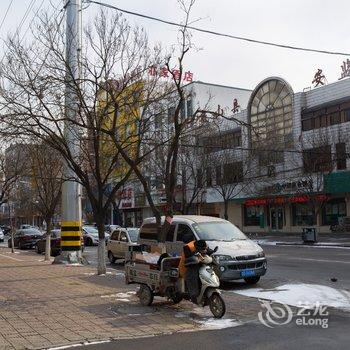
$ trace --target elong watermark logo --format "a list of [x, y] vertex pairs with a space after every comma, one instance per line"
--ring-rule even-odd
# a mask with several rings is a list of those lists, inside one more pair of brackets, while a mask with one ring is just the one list
[[299, 301], [296, 313], [294, 314], [292, 309], [289, 305], [272, 301], [259, 299], [263, 310], [258, 313], [259, 321], [265, 326], [269, 328], [273, 328], [277, 326], [282, 326], [294, 322], [298, 326], [320, 327], [324, 329], [328, 328], [329, 323], [327, 307], [320, 302], [317, 302], [312, 305], [308, 302]]

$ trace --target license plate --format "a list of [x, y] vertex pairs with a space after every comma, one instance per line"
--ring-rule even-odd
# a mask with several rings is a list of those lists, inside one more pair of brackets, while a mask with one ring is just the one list
[[247, 269], [242, 271], [241, 272], [241, 277], [250, 277], [255, 275], [255, 271], [252, 269]]

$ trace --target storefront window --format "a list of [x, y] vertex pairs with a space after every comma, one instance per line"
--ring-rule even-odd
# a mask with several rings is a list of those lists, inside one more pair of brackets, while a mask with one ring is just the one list
[[296, 204], [292, 204], [292, 220], [293, 226], [307, 226], [314, 225], [316, 224], [316, 220], [315, 211], [312, 205], [308, 203], [294, 203]]
[[337, 199], [331, 200], [324, 205], [322, 213], [322, 224], [325, 225], [334, 225], [338, 224], [338, 218], [341, 217], [346, 216], [346, 205], [345, 200], [346, 199], [342, 198], [341, 199]]
[[247, 226], [260, 226], [261, 222], [261, 220], [264, 216], [264, 210], [263, 206], [245, 206], [244, 209], [244, 225]]

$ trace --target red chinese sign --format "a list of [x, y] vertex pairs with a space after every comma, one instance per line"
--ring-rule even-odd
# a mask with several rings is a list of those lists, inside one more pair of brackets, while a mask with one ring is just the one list
[[302, 196], [294, 196], [289, 199], [290, 202], [293, 203], [304, 203], [309, 201], [309, 197], [305, 195], [300, 195]]
[[[163, 78], [168, 78], [172, 76], [175, 80], [180, 80], [181, 73], [179, 69], [172, 69], [170, 72], [166, 66], [161, 67], [151, 66], [148, 71], [149, 75], [154, 76], [159, 76]], [[183, 81], [188, 82], [190, 82], [189, 83], [193, 81], [193, 74], [191, 71], [187, 71], [182, 74], [183, 76]]]
[[[244, 203], [247, 207], [252, 206], [266, 205], [273, 204], [282, 205], [289, 202], [290, 203], [305, 203], [309, 201], [310, 201], [310, 196], [306, 195], [297, 195], [299, 196], [286, 197], [264, 198], [250, 199], [245, 201], [245, 203]], [[317, 202], [321, 202], [329, 200], [329, 196], [322, 194], [313, 197]]]
[[340, 80], [346, 77], [349, 77], [350, 75], [350, 61], [348, 58], [347, 61], [343, 61], [343, 64], [341, 66], [341, 77], [338, 79]]
[[318, 69], [318, 70], [315, 74], [312, 83], [316, 87], [320, 85], [322, 85], [321, 86], [325, 84], [326, 78], [322, 71], [322, 69]]
[[233, 114], [237, 113], [239, 111], [240, 107], [236, 98], [234, 98], [233, 102], [233, 106], [232, 110]]
[[119, 208], [129, 208], [134, 207], [134, 195], [133, 190], [130, 186], [129, 188], [126, 188], [119, 192], [119, 197], [120, 201]]

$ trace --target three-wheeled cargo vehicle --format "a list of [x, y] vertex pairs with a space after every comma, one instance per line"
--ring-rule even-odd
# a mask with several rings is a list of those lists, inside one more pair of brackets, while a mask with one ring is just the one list
[[[190, 299], [185, 286], [185, 282], [183, 278], [179, 277], [179, 267], [180, 257], [169, 257], [166, 253], [160, 254], [160, 251], [156, 251], [150, 246], [146, 247], [141, 245], [129, 246], [129, 251], [126, 256], [125, 267], [125, 276], [127, 285], [134, 283], [140, 285], [138, 296], [142, 305], [146, 306], [151, 305], [155, 296], [165, 297], [171, 300], [175, 303], [179, 303], [183, 299]], [[219, 290], [220, 282], [218, 277], [214, 271], [213, 266], [216, 262], [214, 257], [204, 255], [202, 264], [199, 270], [199, 276], [201, 284], [200, 294], [197, 298], [197, 304], [203, 307], [208, 306], [215, 318], [220, 318], [224, 315], [226, 310], [225, 303], [221, 295], [221, 291]]]

